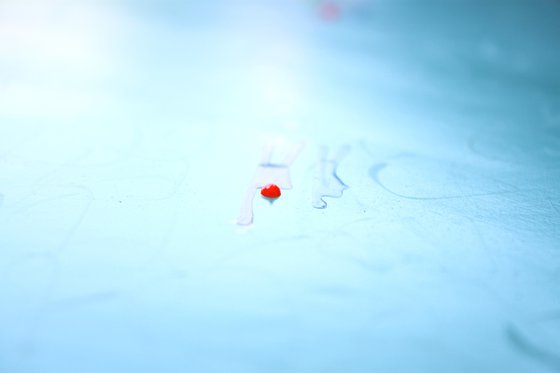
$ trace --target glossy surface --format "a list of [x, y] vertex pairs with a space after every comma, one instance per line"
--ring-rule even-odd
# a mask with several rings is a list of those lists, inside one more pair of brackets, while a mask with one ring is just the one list
[[[560, 2], [551, 0], [511, 1], [341, 1], [338, 20], [323, 21], [319, 2], [289, 0], [193, 1], [126, 1], [2, 0], [0, 8], [0, 373], [224, 372], [351, 373], [388, 372], [437, 373], [547, 373], [560, 371], [560, 47]], [[326, 161], [335, 159], [338, 149], [348, 148], [335, 173], [348, 188], [325, 209], [312, 208], [319, 156], [322, 147], [329, 149]], [[306, 142], [290, 169], [271, 169], [291, 151], [278, 151], [269, 162], [261, 162], [263, 146], [272, 140], [278, 147]], [[246, 194], [249, 186], [270, 183], [294, 186], [273, 204]], [[241, 206], [251, 206], [251, 214], [242, 215], [252, 226], [235, 224]], [[326, 185], [341, 187], [331, 176]]]

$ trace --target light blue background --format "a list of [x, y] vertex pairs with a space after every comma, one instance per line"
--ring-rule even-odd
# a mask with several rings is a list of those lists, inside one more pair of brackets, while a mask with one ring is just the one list
[[[560, 2], [551, 0], [519, 1], [341, 1], [341, 18], [333, 23], [320, 20], [316, 1], [123, 1], [1, 0], [0, 5], [0, 339], [0, 373], [129, 372], [330, 372], [334, 373], [371, 372], [554, 372], [560, 370]], [[233, 224], [265, 141], [306, 141], [292, 171], [294, 188], [273, 205], [255, 200], [255, 225], [248, 230]], [[326, 211], [311, 208], [312, 171], [321, 145], [333, 151], [346, 144], [352, 149], [339, 168], [339, 177], [350, 187], [341, 199], [329, 199]]]

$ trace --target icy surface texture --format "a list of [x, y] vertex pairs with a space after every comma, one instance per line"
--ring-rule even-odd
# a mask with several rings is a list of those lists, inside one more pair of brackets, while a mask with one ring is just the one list
[[[337, 16], [325, 22], [314, 1], [247, 0], [235, 1], [116, 1], [4, 0], [0, 2], [0, 242], [0, 371], [9, 373], [144, 372], [313, 373], [317, 372], [488, 373], [548, 373], [560, 371], [560, 254], [560, 2], [552, 0], [510, 1], [340, 1]], [[273, 204], [256, 197], [251, 228], [237, 226], [236, 219], [265, 143], [274, 137], [307, 144], [289, 170], [292, 187]], [[328, 146], [330, 160], [343, 145], [352, 147], [336, 172], [349, 189], [323, 209], [312, 208], [313, 183], [318, 147]]]

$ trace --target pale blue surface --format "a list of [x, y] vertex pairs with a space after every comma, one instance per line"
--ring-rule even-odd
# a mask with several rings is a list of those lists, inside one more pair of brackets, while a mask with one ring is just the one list
[[[289, 373], [416, 372], [559, 372], [560, 366], [560, 5], [559, 1], [406, 1], [344, 2], [340, 22], [322, 22], [312, 1], [197, 2], [39, 1], [2, 0], [0, 12], [0, 373], [155, 372], [285, 372]], [[255, 225], [249, 231], [233, 224], [259, 157], [261, 144], [269, 139], [307, 142], [292, 171], [294, 188], [273, 205], [255, 200]], [[351, 188], [321, 211], [311, 207], [313, 168], [320, 145], [333, 151], [348, 144], [352, 150], [339, 166], [339, 178]]]

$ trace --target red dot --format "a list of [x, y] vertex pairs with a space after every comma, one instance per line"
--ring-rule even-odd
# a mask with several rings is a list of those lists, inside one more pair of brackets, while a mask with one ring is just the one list
[[341, 15], [341, 10], [339, 6], [336, 2], [332, 1], [326, 1], [322, 3], [321, 3], [319, 11], [321, 18], [326, 21], [335, 21], [339, 19]]
[[279, 198], [281, 195], [281, 191], [279, 187], [277, 185], [273, 184], [268, 184], [261, 189], [261, 195], [267, 198], [274, 199]]

